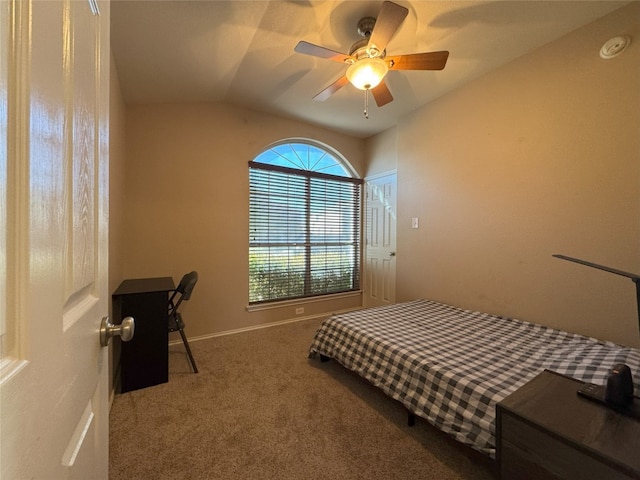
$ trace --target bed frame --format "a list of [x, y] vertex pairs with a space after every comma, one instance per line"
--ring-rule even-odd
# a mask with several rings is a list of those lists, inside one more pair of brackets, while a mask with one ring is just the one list
[[[416, 420], [416, 415], [409, 410], [407, 408], [407, 425], [412, 428], [415, 424]], [[331, 358], [327, 356], [321, 354], [319, 355], [321, 363], [327, 362], [331, 360]]]

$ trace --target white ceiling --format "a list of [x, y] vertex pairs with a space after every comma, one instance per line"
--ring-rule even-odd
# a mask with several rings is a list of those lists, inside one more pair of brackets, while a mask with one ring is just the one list
[[346, 66], [332, 61], [295, 53], [293, 49], [300, 39], [344, 53], [359, 37], [356, 31], [357, 20], [366, 16], [376, 17], [383, 1], [275, 0], [250, 1], [242, 0], [175, 1], [155, 0], [136, 1], [113, 0], [111, 4], [111, 42], [125, 103], [130, 104], [192, 102], [224, 102], [302, 120], [359, 137], [367, 137], [395, 125], [400, 117], [450, 91], [628, 3], [624, 1], [395, 1], [409, 9], [409, 15], [386, 48], [389, 55], [447, 50], [451, 53], [444, 71], [390, 71], [385, 80], [395, 100], [380, 109], [371, 100], [368, 120], [363, 117], [364, 93], [348, 84], [323, 103], [311, 98], [345, 73]]

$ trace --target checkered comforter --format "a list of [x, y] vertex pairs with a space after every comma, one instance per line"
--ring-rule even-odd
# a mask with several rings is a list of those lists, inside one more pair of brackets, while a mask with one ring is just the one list
[[409, 410], [460, 441], [490, 456], [495, 456], [495, 405], [546, 368], [587, 382], [605, 384], [609, 369], [616, 363], [626, 363], [631, 368], [636, 390], [640, 389], [640, 350], [630, 348], [526, 322], [466, 310], [427, 300], [417, 300], [411, 302], [367, 309], [333, 316], [322, 323], [310, 347], [310, 357], [318, 353], [332, 358], [360, 375], [406, 406]]

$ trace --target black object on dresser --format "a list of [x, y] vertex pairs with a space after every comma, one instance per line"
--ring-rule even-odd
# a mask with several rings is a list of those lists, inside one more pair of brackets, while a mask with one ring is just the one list
[[114, 323], [118, 323], [127, 316], [133, 317], [135, 322], [135, 333], [132, 340], [121, 344], [121, 378], [120, 391], [125, 392], [168, 382], [168, 306], [169, 292], [175, 289], [175, 285], [171, 277], [135, 279], [124, 280], [112, 295]]
[[530, 480], [563, 479], [598, 480], [640, 479], [640, 421], [628, 416], [623, 415], [608, 407], [578, 395], [577, 390], [585, 383], [566, 376], [546, 370], [496, 405], [496, 454], [502, 480]]

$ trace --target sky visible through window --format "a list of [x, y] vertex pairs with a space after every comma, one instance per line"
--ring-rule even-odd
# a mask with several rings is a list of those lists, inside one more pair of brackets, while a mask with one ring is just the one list
[[346, 177], [352, 177], [349, 173], [338, 159], [325, 150], [309, 144], [297, 143], [286, 143], [277, 145], [266, 150], [255, 158], [255, 162], [298, 169], [308, 171], [312, 171]]

